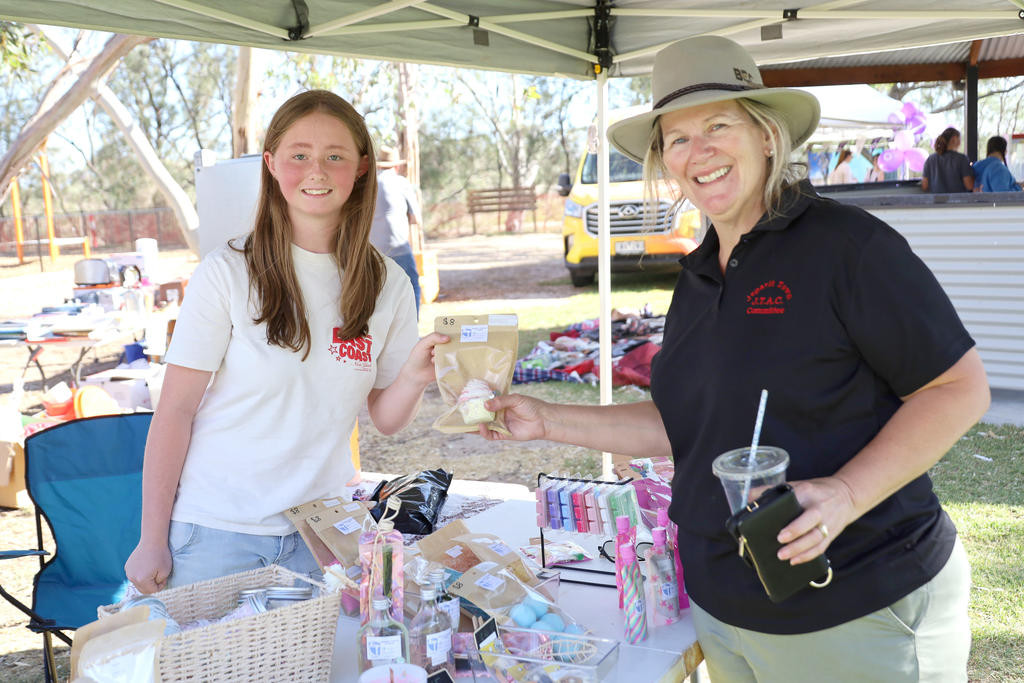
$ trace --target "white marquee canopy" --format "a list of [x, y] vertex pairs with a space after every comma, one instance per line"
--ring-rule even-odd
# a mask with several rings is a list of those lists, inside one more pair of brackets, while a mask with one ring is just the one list
[[[589, 0], [0, 0], [0, 18], [23, 22], [76, 27], [131, 34], [394, 61], [402, 61], [596, 80], [598, 84], [598, 126], [603, 131], [606, 113], [606, 78], [649, 73], [654, 55], [662, 46], [684, 37], [707, 34], [724, 35], [744, 45], [763, 69], [792, 69], [804, 66], [825, 70], [839, 67], [905, 64], [908, 56], [922, 64], [940, 61], [945, 54], [964, 54], [973, 62], [985, 56], [1011, 63], [1015, 73], [1024, 73], [1024, 0], [835, 0], [798, 6], [789, 0]], [[600, 268], [602, 365], [610, 366], [609, 236], [606, 195], [607, 147], [601, 153]], [[601, 403], [611, 403], [611, 373], [602, 374]]]

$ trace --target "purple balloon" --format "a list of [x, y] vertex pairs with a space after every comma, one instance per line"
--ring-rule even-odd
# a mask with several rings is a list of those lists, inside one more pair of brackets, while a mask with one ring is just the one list
[[921, 172], [927, 157], [927, 153], [919, 148], [912, 148], [914, 149], [904, 150], [904, 156], [905, 160], [910, 169], [916, 172]]
[[879, 160], [879, 167], [886, 172], [892, 172], [897, 170], [902, 165], [904, 158], [904, 154], [902, 150], [894, 149], [887, 149], [881, 153]]

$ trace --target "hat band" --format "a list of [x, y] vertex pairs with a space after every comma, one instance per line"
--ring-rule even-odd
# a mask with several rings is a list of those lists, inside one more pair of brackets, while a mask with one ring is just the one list
[[654, 105], [653, 110], [657, 110], [671, 101], [683, 96], [696, 92], [711, 90], [723, 90], [732, 92], [758, 89], [757, 87], [746, 85], [741, 85], [721, 83], [699, 83], [701, 84], [690, 85], [672, 92], [662, 98]]

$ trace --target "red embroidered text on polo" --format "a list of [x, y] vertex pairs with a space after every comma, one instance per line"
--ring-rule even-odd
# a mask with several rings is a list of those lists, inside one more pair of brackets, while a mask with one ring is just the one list
[[746, 298], [748, 306], [746, 310], [747, 315], [780, 315], [785, 313], [787, 302], [792, 299], [792, 292], [783, 280], [770, 280], [761, 284], [748, 294]]

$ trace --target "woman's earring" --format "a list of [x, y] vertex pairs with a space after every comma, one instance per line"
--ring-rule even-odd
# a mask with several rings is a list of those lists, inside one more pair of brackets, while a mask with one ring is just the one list
[[766, 156], [770, 158], [773, 157], [774, 153], [774, 151], [770, 149], [766, 150], [765, 151]]

